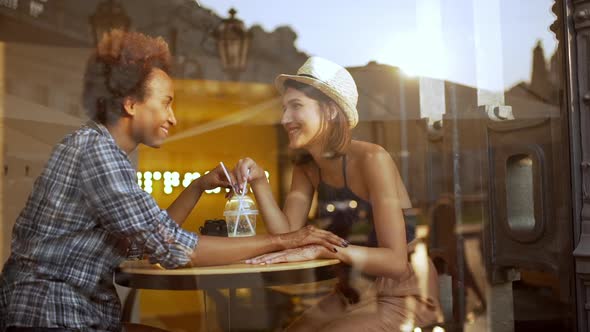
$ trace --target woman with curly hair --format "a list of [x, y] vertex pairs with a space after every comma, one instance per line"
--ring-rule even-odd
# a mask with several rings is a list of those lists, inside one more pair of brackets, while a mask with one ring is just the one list
[[[154, 199], [139, 186], [128, 156], [140, 143], [157, 149], [177, 122], [172, 107], [174, 96], [173, 83], [168, 73], [170, 54], [164, 39], [114, 30], [103, 38], [88, 62], [84, 80], [83, 101], [91, 121], [66, 137], [56, 145], [41, 175], [36, 179], [33, 190], [14, 227], [12, 238], [11, 254], [0, 276], [0, 331], [119, 331], [123, 328], [120, 320], [121, 306], [112, 282], [114, 269], [126, 258], [149, 256], [150, 260], [168, 269], [188, 265], [210, 265], [234, 262], [267, 252], [316, 243], [332, 249], [344, 240], [326, 231], [308, 228], [282, 236], [268, 235], [239, 239], [199, 236], [179, 228], [199, 199], [204, 190], [230, 186], [219, 166], [191, 183], [165, 211], [159, 208]], [[133, 330], [128, 324], [124, 329]]]

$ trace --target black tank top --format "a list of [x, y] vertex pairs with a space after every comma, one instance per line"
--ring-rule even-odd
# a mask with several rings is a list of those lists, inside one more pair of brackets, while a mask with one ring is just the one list
[[[346, 154], [342, 159], [342, 172], [344, 180], [344, 187], [337, 188], [326, 183], [322, 180], [321, 170], [318, 168], [319, 174], [317, 215], [318, 219], [328, 222], [326, 226], [320, 222], [320, 227], [327, 230], [356, 245], [371, 247], [378, 247], [376, 232], [374, 227], [372, 206], [370, 202], [356, 195], [348, 186], [346, 175]], [[415, 238], [415, 226], [411, 223], [405, 222], [406, 234], [406, 239], [408, 243]]]
[[371, 247], [378, 247], [376, 234], [373, 222], [373, 215], [371, 203], [355, 194], [348, 186], [346, 175], [346, 154], [342, 159], [342, 172], [344, 179], [344, 187], [337, 188], [326, 183], [322, 180], [321, 170], [318, 168], [319, 174], [317, 216], [320, 220], [325, 220], [328, 224], [325, 229], [356, 245]]

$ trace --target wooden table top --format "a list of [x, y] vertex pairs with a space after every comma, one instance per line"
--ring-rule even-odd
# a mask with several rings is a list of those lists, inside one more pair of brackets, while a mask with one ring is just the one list
[[165, 269], [158, 265], [151, 264], [147, 261], [127, 261], [120, 265], [115, 274], [115, 281], [120, 285], [133, 288], [180, 290], [223, 288], [240, 288], [263, 287], [298, 284], [329, 279], [335, 277], [331, 270], [341, 262], [336, 259], [319, 259], [310, 261], [264, 265], [254, 265], [241, 263], [217, 266], [170, 269]]

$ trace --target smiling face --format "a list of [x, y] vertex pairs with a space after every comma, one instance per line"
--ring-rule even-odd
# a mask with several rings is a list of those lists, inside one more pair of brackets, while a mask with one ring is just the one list
[[283, 108], [283, 114], [281, 122], [287, 133], [289, 138], [289, 148], [294, 149], [306, 148], [318, 141], [318, 137], [322, 131], [323, 115], [321, 107], [319, 102], [307, 96], [302, 92], [296, 89], [290, 87], [285, 90], [282, 98]]
[[145, 98], [141, 101], [135, 101], [128, 111], [133, 118], [131, 129], [131, 134], [135, 142], [144, 144], [151, 147], [160, 147], [168, 135], [169, 129], [176, 124], [176, 119], [172, 107], [172, 103], [174, 96], [173, 83], [170, 77], [163, 71], [159, 69], [153, 69], [146, 83]]

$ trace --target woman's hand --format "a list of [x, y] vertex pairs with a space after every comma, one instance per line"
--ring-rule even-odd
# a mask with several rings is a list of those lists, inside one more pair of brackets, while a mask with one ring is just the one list
[[244, 261], [249, 264], [270, 264], [292, 262], [296, 262], [305, 261], [322, 258], [336, 258], [335, 254], [324, 247], [320, 245], [310, 245], [306, 246], [262, 255]]
[[309, 225], [305, 227], [293, 232], [275, 235], [275, 238], [284, 249], [291, 249], [308, 245], [320, 245], [333, 252], [337, 252], [336, 247], [347, 247], [349, 243], [331, 232], [314, 227], [314, 226]]
[[[245, 158], [239, 160], [232, 172], [236, 179], [239, 187], [240, 191], [243, 190], [242, 185], [246, 182], [246, 177], [249, 184], [254, 185], [258, 182], [262, 181], [266, 181], [266, 175], [263, 170], [253, 159], [249, 158]], [[249, 169], [249, 175], [247, 174]]]

